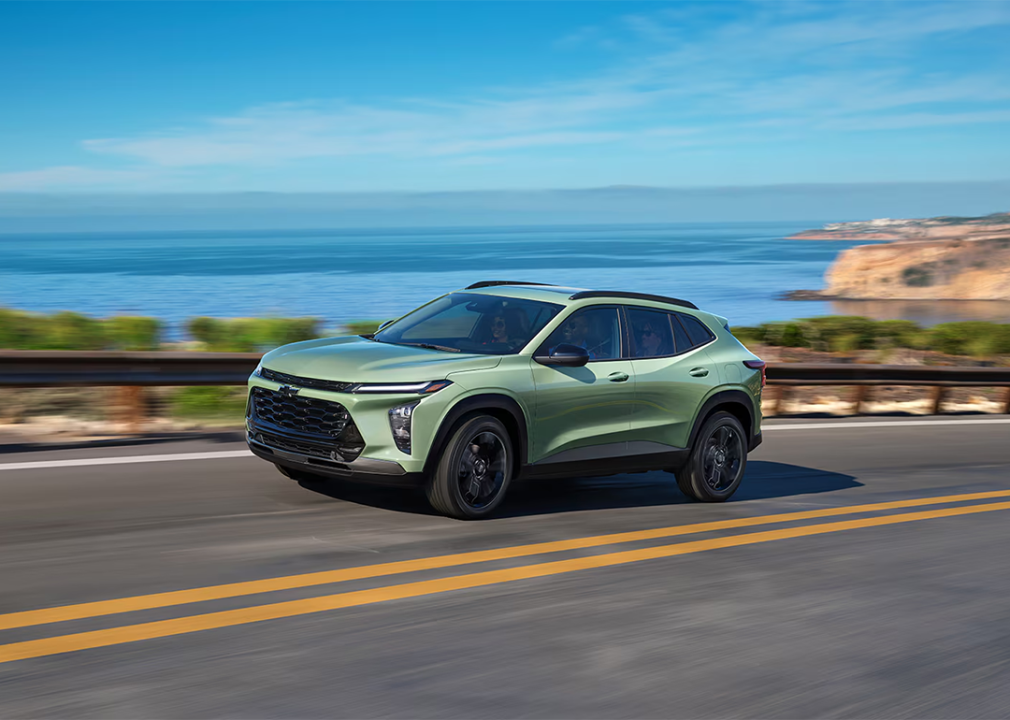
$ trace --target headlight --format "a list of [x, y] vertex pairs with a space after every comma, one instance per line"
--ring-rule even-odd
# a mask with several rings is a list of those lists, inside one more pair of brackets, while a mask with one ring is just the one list
[[428, 382], [412, 383], [365, 383], [353, 386], [347, 390], [354, 393], [387, 393], [391, 394], [402, 393], [432, 394], [452, 384], [448, 379]]
[[257, 365], [254, 371], [253, 370], [253, 375], [258, 377], [262, 377], [262, 359]]
[[419, 403], [415, 402], [395, 407], [389, 410], [389, 420], [394, 442], [399, 450], [409, 455], [411, 451], [411, 438], [412, 416], [414, 410]]

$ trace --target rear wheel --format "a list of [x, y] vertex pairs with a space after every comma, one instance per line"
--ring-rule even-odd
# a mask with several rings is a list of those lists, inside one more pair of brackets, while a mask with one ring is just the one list
[[677, 475], [678, 486], [684, 494], [693, 499], [705, 502], [722, 502], [729, 499], [738, 488], [746, 469], [747, 451], [744, 430], [739, 420], [729, 412], [719, 411], [707, 418], [698, 435], [689, 460]]
[[427, 497], [433, 508], [446, 515], [461, 519], [475, 519], [489, 516], [501, 502], [509, 483], [514, 465], [512, 445], [507, 431], [500, 421], [490, 415], [482, 415], [466, 420], [453, 434], [427, 483]]

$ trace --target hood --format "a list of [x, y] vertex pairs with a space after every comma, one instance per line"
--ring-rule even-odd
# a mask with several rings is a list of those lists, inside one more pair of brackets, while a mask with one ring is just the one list
[[445, 379], [449, 373], [493, 368], [501, 362], [501, 356], [456, 353], [383, 343], [354, 336], [314, 340], [286, 345], [264, 355], [262, 362], [265, 367], [279, 372], [305, 377], [345, 382], [417, 382]]

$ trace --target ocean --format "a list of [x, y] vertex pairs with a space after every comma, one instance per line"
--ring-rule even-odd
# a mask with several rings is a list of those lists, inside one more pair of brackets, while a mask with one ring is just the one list
[[522, 280], [598, 289], [621, 289], [683, 297], [740, 325], [825, 314], [861, 314], [878, 318], [910, 318], [926, 324], [958, 319], [986, 319], [1010, 322], [1010, 303], [967, 302], [787, 301], [779, 297], [789, 290], [823, 288], [823, 274], [838, 252], [858, 243], [834, 241], [793, 241], [785, 237], [820, 223], [700, 223], [667, 225], [495, 227], [288, 231], [0, 234], [0, 306], [45, 312], [72, 310], [96, 316], [135, 314], [157, 316], [167, 323], [169, 337], [180, 338], [184, 321], [189, 317], [318, 316], [333, 328], [348, 320], [394, 317], [442, 293], [486, 279]]

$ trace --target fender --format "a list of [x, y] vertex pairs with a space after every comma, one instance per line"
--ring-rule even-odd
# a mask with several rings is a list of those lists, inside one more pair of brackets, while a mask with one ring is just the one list
[[465, 397], [450, 408], [443, 418], [429, 449], [424, 468], [424, 473], [429, 473], [438, 461], [445, 446], [448, 442], [450, 433], [458, 421], [465, 415], [489, 409], [505, 410], [511, 415], [518, 429], [519, 443], [517, 450], [517, 456], [520, 460], [514, 468], [515, 475], [519, 475], [527, 464], [528, 456], [528, 430], [527, 421], [520, 405], [516, 400], [506, 395], [488, 393]]
[[752, 450], [761, 443], [761, 433], [755, 433], [755, 412], [752, 399], [746, 392], [739, 390], [725, 390], [717, 392], [708, 398], [702, 405], [695, 417], [688, 442], [688, 447], [693, 449], [697, 434], [700, 430], [701, 424], [714, 408], [720, 405], [728, 403], [735, 403], [743, 405], [746, 409], [750, 418], [749, 427], [745, 428], [748, 434], [748, 451]]

